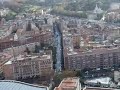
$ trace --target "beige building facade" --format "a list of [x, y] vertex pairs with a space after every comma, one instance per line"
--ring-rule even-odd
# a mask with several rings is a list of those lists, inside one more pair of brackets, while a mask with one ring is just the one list
[[[4, 70], [5, 78], [8, 79], [21, 79], [19, 78], [24, 79], [30, 77], [42, 76], [49, 75], [51, 74], [53, 70], [53, 65], [52, 56], [51, 52], [50, 54], [45, 54], [46, 53], [42, 54], [37, 54], [31, 55], [33, 54], [29, 55], [19, 55], [18, 57], [14, 58], [14, 60], [12, 62], [8, 61], [11, 63], [6, 63], [4, 66]], [[8, 73], [9, 71], [9, 75]]]

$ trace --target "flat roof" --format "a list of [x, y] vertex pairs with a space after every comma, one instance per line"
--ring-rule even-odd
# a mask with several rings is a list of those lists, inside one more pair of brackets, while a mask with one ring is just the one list
[[12, 61], [9, 61], [4, 64], [6, 65], [12, 64]]
[[99, 82], [102, 84], [108, 84], [106, 85], [110, 84], [111, 78], [109, 77], [100, 77], [102, 78], [97, 78], [85, 81], [87, 82], [85, 83], [93, 83], [97, 84]]
[[70, 54], [71, 56], [74, 55], [80, 56], [87, 55], [95, 55], [96, 54], [97, 55], [105, 53], [109, 53], [118, 52], [120, 51], [120, 47], [116, 47], [112, 48], [102, 48], [89, 50], [81, 52], [80, 51], [76, 51], [76, 52], [75, 54], [75, 50], [70, 52], [67, 52], [68, 57]]
[[6, 80], [0, 80], [0, 90], [48, 90], [48, 88], [44, 86], [39, 86], [26, 83], [18, 81]]
[[63, 79], [59, 86], [54, 89], [55, 90], [62, 90], [64, 88], [68, 89], [71, 88], [76, 88], [78, 84], [79, 80], [79, 78], [75, 77], [71, 78], [67, 78]]
[[17, 56], [17, 58], [18, 62], [20, 60], [30, 59], [28, 58], [33, 59], [37, 58], [42, 59], [50, 59], [52, 57], [49, 55], [44, 55], [38, 56], [40, 55], [36, 56], [38, 55], [26, 55], [28, 56], [22, 55], [21, 55]]

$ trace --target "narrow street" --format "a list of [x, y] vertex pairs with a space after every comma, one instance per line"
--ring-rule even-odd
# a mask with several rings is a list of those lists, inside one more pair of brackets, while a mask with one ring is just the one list
[[54, 34], [55, 41], [56, 49], [56, 62], [55, 69], [56, 67], [56, 72], [58, 72], [62, 70], [61, 66], [63, 65], [61, 65], [62, 61], [61, 58], [62, 54], [61, 45], [61, 37], [60, 33], [58, 29], [58, 25], [55, 23], [53, 24]]

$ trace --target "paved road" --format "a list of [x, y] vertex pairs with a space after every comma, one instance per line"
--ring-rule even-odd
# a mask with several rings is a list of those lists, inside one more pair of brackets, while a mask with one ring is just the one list
[[57, 72], [61, 71], [61, 65], [62, 67], [61, 62], [61, 57], [62, 53], [61, 48], [61, 36], [59, 32], [57, 24], [56, 23], [53, 25], [54, 31], [55, 40], [56, 50], [56, 66], [55, 64], [56, 70]]

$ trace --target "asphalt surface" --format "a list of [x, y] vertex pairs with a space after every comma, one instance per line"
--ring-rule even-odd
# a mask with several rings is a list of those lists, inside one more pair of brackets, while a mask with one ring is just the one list
[[56, 50], [56, 62], [55, 69], [56, 67], [56, 72], [60, 72], [62, 69], [62, 64], [61, 66], [62, 61], [61, 58], [62, 54], [61, 45], [61, 36], [59, 31], [58, 28], [57, 24], [56, 23], [53, 25], [54, 31], [55, 42]]

